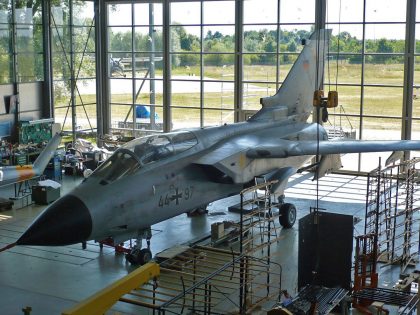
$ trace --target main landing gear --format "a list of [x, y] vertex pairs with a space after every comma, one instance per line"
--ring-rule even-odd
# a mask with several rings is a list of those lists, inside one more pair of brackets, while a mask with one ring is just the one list
[[[139, 231], [136, 243], [129, 253], [126, 254], [126, 259], [129, 263], [142, 265], [148, 263], [152, 258], [152, 253], [150, 249], [150, 240], [152, 236], [151, 230], [150, 226], [149, 228]], [[147, 248], [142, 248], [142, 240], [146, 238]]]
[[292, 228], [296, 220], [296, 208], [293, 204], [289, 203], [284, 203], [284, 195], [283, 195], [279, 197], [279, 219], [280, 225], [284, 228]]

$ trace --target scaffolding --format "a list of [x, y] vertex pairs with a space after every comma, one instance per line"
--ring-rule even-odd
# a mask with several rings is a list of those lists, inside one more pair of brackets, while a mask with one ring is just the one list
[[414, 229], [413, 226], [419, 223], [419, 219], [414, 217], [415, 212], [419, 210], [420, 192], [418, 184], [419, 170], [417, 165], [420, 161], [418, 157], [397, 165], [390, 166], [384, 169], [379, 167], [371, 172], [368, 177], [366, 208], [365, 235], [373, 235], [376, 246], [373, 247], [375, 257], [386, 265], [399, 263], [403, 271], [412, 262], [418, 253], [419, 237], [419, 228]]
[[270, 245], [280, 239], [279, 236], [280, 224], [276, 225], [276, 221], [280, 221], [280, 216], [279, 211], [272, 211], [280, 206], [273, 201], [276, 197], [271, 191], [272, 186], [278, 182], [277, 180], [267, 182], [264, 177], [255, 177], [255, 185], [242, 191], [240, 195], [241, 201], [241, 215], [240, 224], [242, 232], [242, 236], [240, 252], [255, 255], [260, 249], [263, 254], [266, 247], [267, 249], [267, 259], [270, 259]]
[[[281, 286], [281, 268], [278, 264], [253, 257], [237, 253], [205, 246], [196, 246], [160, 263], [160, 277], [121, 297], [119, 301], [153, 310], [153, 314], [225, 314], [233, 311], [242, 314], [250, 312], [258, 306], [267, 301], [280, 298]], [[269, 283], [265, 281], [271, 279]]]

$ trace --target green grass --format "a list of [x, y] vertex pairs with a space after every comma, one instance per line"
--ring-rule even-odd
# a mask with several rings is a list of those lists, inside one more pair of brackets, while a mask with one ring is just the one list
[[[364, 115], [400, 117], [402, 113], [403, 73], [403, 64], [365, 64], [365, 83], [375, 85], [388, 85], [400, 87], [384, 87], [378, 86], [364, 88], [363, 111]], [[261, 80], [266, 82], [244, 84], [244, 109], [260, 109], [259, 98], [275, 94], [275, 84], [267, 82], [275, 82], [276, 78], [275, 68], [271, 66], [255, 66], [245, 65], [244, 70], [244, 79], [255, 81]], [[189, 121], [195, 126], [200, 118], [200, 111], [196, 108], [200, 107], [200, 93], [173, 93], [172, 98], [172, 106], [190, 107], [185, 109], [172, 109], [172, 119], [176, 122]], [[347, 114], [359, 115], [361, 102], [360, 95], [360, 87], [338, 86], [339, 103]], [[211, 93], [205, 93], [204, 104], [205, 108], [224, 109], [233, 109], [233, 91], [223, 91]], [[338, 84], [361, 84], [361, 65], [339, 62], [338, 69]], [[232, 81], [234, 70], [232, 66], [222, 67], [212, 67], [206, 66], [204, 74], [206, 78]], [[380, 129], [392, 129], [397, 130], [401, 128], [400, 120], [395, 120], [384, 118], [372, 119], [365, 118], [364, 123], [365, 128]], [[209, 124], [214, 123], [219, 123], [228, 115], [226, 119], [231, 120], [230, 112], [221, 115], [220, 111], [205, 110], [204, 121]], [[331, 90], [335, 89], [337, 66], [336, 62], [331, 62], [325, 69], [326, 82], [331, 84]], [[197, 80], [200, 76], [199, 67], [180, 67], [172, 69], [173, 76], [194, 74]], [[130, 106], [112, 106], [112, 120], [119, 120], [124, 119]], [[131, 95], [125, 94], [113, 94], [112, 103], [132, 103]], [[420, 90], [413, 92], [419, 96], [413, 100], [413, 117], [420, 117]], [[292, 65], [281, 65], [279, 76], [282, 81]], [[149, 98], [147, 94], [141, 94], [136, 103], [141, 104], [149, 104]], [[90, 118], [96, 117], [96, 106], [89, 106], [86, 110]], [[83, 103], [95, 102], [95, 95], [83, 95]], [[359, 118], [348, 118], [355, 129], [359, 127]], [[161, 94], [157, 94], [155, 103], [161, 106], [163, 102]], [[68, 99], [56, 100], [56, 105], [68, 105]], [[56, 110], [56, 117], [63, 117], [65, 113], [64, 109]], [[79, 106], [77, 117], [87, 117]], [[420, 130], [420, 123], [414, 122], [413, 130]], [[415, 78], [419, 77], [420, 66], [416, 66]], [[157, 108], [158, 115], [162, 117], [162, 108]], [[343, 118], [341, 122], [345, 126], [350, 124]], [[255, 91], [248, 86], [263, 88]], [[157, 71], [156, 76], [162, 76], [161, 72]], [[326, 91], [330, 88], [326, 86]], [[80, 103], [79, 98], [76, 103]], [[334, 113], [333, 109], [329, 113]], [[336, 118], [336, 123], [340, 119]], [[334, 112], [338, 113], [338, 109]]]

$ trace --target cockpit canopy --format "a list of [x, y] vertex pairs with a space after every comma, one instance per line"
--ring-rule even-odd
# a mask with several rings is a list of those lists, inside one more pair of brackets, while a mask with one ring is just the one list
[[126, 175], [132, 174], [143, 166], [154, 162], [162, 160], [188, 150], [198, 143], [196, 136], [192, 132], [186, 131], [155, 135], [139, 138], [131, 141], [121, 147], [94, 172], [91, 176], [102, 178], [105, 185]]

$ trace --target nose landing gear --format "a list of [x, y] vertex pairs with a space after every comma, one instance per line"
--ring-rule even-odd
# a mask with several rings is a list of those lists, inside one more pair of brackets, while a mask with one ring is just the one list
[[[150, 249], [150, 240], [152, 236], [151, 230], [150, 226], [149, 228], [139, 231], [137, 238], [136, 244], [126, 256], [126, 259], [129, 263], [142, 265], [147, 263], [148, 262], [152, 259], [152, 253]], [[147, 248], [142, 248], [142, 240], [146, 238]]]
[[280, 224], [283, 228], [291, 228], [294, 224], [296, 220], [296, 208], [293, 204], [289, 203], [285, 203], [281, 205], [279, 210], [280, 214], [279, 220]]

